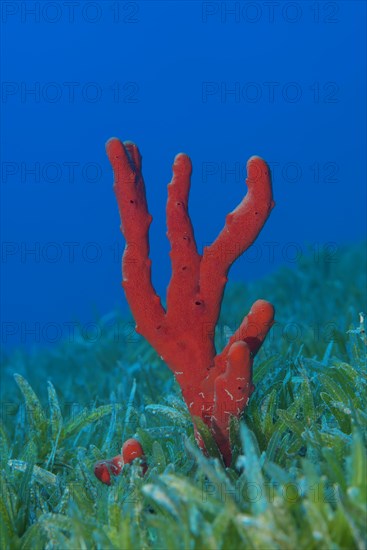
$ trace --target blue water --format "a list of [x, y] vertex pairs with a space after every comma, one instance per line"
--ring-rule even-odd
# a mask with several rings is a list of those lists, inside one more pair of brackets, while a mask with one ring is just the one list
[[247, 2], [153, 1], [122, 2], [105, 0], [98, 2], [2, 2], [2, 176], [1, 191], [2, 271], [1, 317], [3, 346], [49, 345], [67, 336], [70, 324], [76, 320], [86, 325], [117, 307], [127, 307], [121, 287], [120, 257], [123, 246], [116, 203], [112, 189], [112, 173], [103, 146], [112, 135], [137, 142], [142, 153], [149, 208], [154, 218], [150, 233], [154, 284], [164, 296], [170, 273], [165, 224], [166, 188], [175, 154], [182, 151], [190, 155], [194, 165], [190, 209], [199, 248], [213, 240], [224, 223], [225, 215], [237, 205], [244, 193], [245, 162], [252, 154], [262, 155], [271, 165], [276, 206], [252, 250], [232, 266], [231, 280], [251, 281], [275, 270], [281, 263], [290, 266], [310, 247], [315, 257], [324, 249], [334, 259], [342, 245], [365, 239], [365, 69], [365, 2]]

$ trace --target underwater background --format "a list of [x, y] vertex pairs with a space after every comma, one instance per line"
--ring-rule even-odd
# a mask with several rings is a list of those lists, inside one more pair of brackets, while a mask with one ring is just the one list
[[62, 2], [2, 2], [2, 209], [1, 214], [3, 283], [1, 293], [2, 344], [7, 348], [52, 345], [70, 337], [72, 323], [80, 323], [93, 340], [95, 318], [117, 308], [128, 311], [120, 284], [123, 241], [115, 198], [112, 190], [113, 174], [104, 150], [106, 140], [114, 136], [137, 143], [142, 154], [149, 209], [154, 219], [150, 232], [153, 281], [163, 299], [170, 274], [165, 222], [166, 185], [170, 181], [173, 158], [181, 150], [191, 156], [193, 167], [190, 209], [199, 250], [216, 237], [227, 215], [241, 200], [245, 192], [246, 160], [256, 153], [267, 160], [272, 170], [276, 206], [254, 246], [232, 266], [230, 280], [248, 282], [273, 272], [282, 264], [292, 268], [309, 251], [316, 263], [324, 251], [331, 262], [337, 261], [341, 247], [365, 239], [365, 42], [364, 23], [366, 6], [364, 2], [177, 2], [151, 1], [77, 2], [73, 6]]

